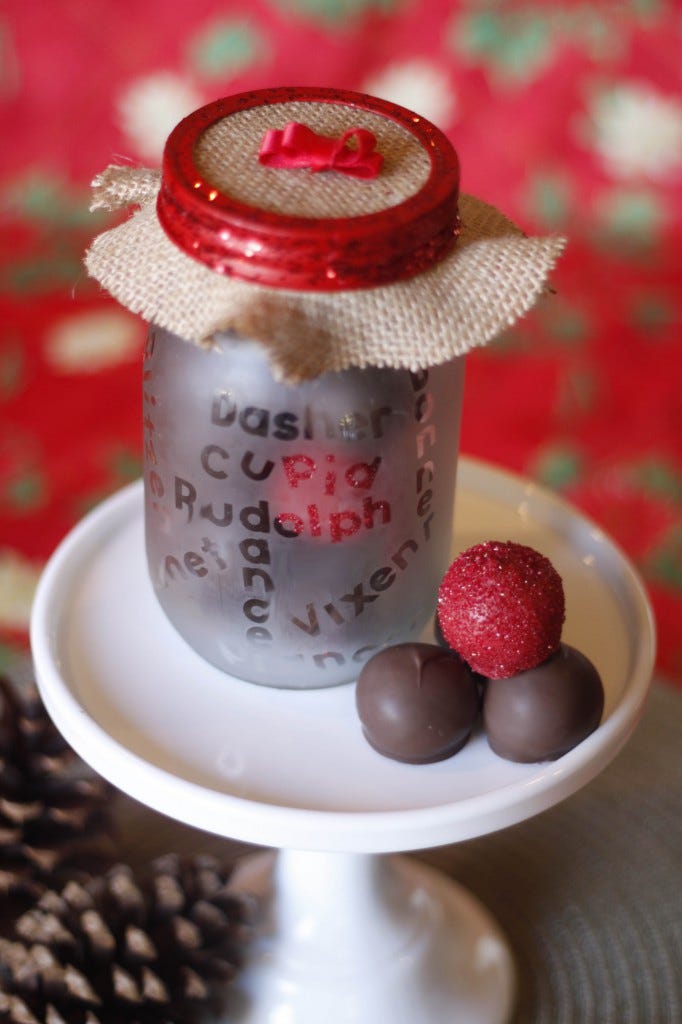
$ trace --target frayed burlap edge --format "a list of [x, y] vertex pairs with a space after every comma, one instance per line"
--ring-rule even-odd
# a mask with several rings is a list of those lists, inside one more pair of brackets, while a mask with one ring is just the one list
[[414, 370], [439, 364], [485, 344], [527, 312], [545, 288], [550, 273], [565, 246], [565, 239], [555, 236], [528, 238], [496, 209], [469, 195], [460, 196], [462, 231], [456, 247], [443, 261], [416, 277], [387, 286], [334, 293], [275, 290], [221, 276], [186, 255], [169, 240], [158, 222], [154, 201], [160, 178], [156, 172], [142, 170], [120, 175], [110, 170], [97, 178], [94, 204], [111, 209], [134, 201], [143, 205], [129, 220], [97, 237], [86, 255], [87, 271], [127, 309], [198, 345], [210, 345], [217, 334], [230, 332], [259, 341], [267, 351], [275, 376], [292, 384], [349, 367], [384, 366]]

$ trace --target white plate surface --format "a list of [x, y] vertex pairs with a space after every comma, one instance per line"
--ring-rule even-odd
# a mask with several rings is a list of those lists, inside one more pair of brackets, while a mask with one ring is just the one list
[[553, 805], [592, 779], [618, 752], [637, 722], [650, 683], [655, 643], [651, 611], [638, 577], [622, 554], [601, 531], [552, 494], [524, 480], [471, 460], [460, 460], [453, 552], [485, 539], [514, 539], [547, 553], [564, 580], [568, 613], [563, 637], [594, 660], [606, 687], [605, 719], [594, 734], [556, 763], [518, 766], [495, 756], [480, 733], [455, 757], [431, 766], [405, 766], [381, 757], [364, 742], [355, 710], [353, 685], [308, 692], [274, 690], [235, 680], [203, 661], [176, 633], [159, 608], [145, 571], [141, 482], [131, 485], [97, 508], [67, 537], [48, 564], [39, 586], [32, 617], [32, 644], [38, 682], [48, 710], [69, 742], [97, 771], [137, 799], [177, 819], [215, 833], [263, 845], [306, 849], [370, 852], [416, 849], [452, 842], [505, 827]]

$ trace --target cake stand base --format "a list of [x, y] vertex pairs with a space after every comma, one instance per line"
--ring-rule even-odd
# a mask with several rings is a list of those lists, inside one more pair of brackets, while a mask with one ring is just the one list
[[236, 871], [234, 887], [259, 895], [264, 913], [247, 964], [237, 979], [229, 1019], [244, 1024], [441, 1024], [449, 1020], [474, 1024], [505, 1024], [511, 1013], [514, 990], [512, 960], [505, 941], [494, 921], [472, 895], [437, 871], [405, 857], [284, 850], [276, 854], [259, 854], [245, 859]]

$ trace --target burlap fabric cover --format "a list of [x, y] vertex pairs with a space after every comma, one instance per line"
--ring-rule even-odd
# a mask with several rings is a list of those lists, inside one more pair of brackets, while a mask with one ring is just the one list
[[[562, 237], [528, 238], [495, 209], [471, 196], [460, 196], [461, 233], [454, 250], [438, 264], [411, 278], [388, 285], [337, 292], [311, 292], [267, 288], [217, 274], [186, 254], [167, 237], [156, 216], [155, 201], [161, 177], [155, 171], [112, 166], [94, 180], [93, 208], [112, 209], [134, 203], [141, 207], [129, 220], [96, 238], [86, 257], [87, 271], [129, 310], [193, 342], [207, 346], [218, 332], [229, 331], [258, 340], [267, 348], [275, 375], [291, 382], [314, 378], [323, 372], [367, 365], [415, 368], [439, 364], [485, 343], [525, 314], [545, 288], [548, 275], [565, 245]], [[201, 173], [216, 189], [254, 207], [281, 214], [317, 218], [355, 217], [390, 209], [422, 189], [431, 168], [428, 152], [412, 134], [391, 119], [342, 104], [289, 101], [236, 112], [205, 130], [193, 154]], [[337, 136], [350, 128], [365, 127], [374, 133], [385, 164], [376, 179], [357, 181], [334, 171], [314, 174], [304, 169], [276, 169], [260, 166], [257, 152], [267, 130], [298, 120], [324, 135]]]

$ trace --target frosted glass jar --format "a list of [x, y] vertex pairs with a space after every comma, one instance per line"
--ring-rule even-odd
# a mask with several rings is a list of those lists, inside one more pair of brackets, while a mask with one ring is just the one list
[[438, 585], [450, 559], [452, 516], [464, 368], [464, 357], [418, 373], [378, 368], [330, 373], [293, 387], [275, 381], [262, 348], [254, 342], [218, 335], [214, 349], [203, 349], [152, 325], [144, 360], [144, 456], [146, 547], [150, 575], [159, 602], [178, 632], [205, 659], [234, 676], [260, 684], [291, 688], [325, 687], [356, 679], [364, 662], [381, 646], [417, 637], [434, 613]]

